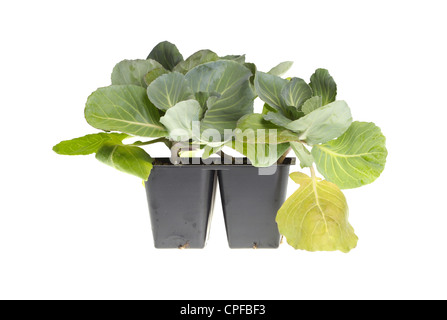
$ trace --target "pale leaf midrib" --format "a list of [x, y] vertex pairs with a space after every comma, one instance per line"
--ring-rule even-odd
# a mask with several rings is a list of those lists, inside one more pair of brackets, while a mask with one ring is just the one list
[[329, 232], [326, 217], [323, 210], [320, 205], [318, 197], [317, 184], [316, 178], [314, 176], [312, 179], [312, 185], [315, 196], [316, 205], [318, 208], [320, 212], [324, 222], [326, 231], [328, 234]]

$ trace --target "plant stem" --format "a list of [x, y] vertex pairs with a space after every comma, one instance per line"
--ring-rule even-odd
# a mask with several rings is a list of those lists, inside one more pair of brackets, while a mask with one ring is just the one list
[[163, 140], [163, 141], [167, 148], [171, 150], [172, 146], [173, 146], [173, 142], [168, 139], [167, 139]]
[[290, 146], [280, 158], [279, 157], [278, 164], [282, 164], [290, 151], [291, 151], [291, 147]]

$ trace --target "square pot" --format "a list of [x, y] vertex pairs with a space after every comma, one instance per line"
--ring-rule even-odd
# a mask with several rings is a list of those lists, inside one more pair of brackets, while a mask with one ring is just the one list
[[221, 165], [218, 171], [218, 177], [227, 234], [228, 241], [230, 248], [278, 248], [280, 241], [280, 236], [275, 219], [277, 212], [284, 202], [286, 198], [289, 170], [290, 166], [295, 164], [295, 158], [286, 158], [283, 164], [277, 164], [269, 168], [258, 168], [248, 164], [241, 164]]
[[207, 239], [211, 212], [212, 214], [217, 179], [215, 170], [210, 166], [201, 164], [173, 165], [168, 158], [157, 158], [154, 162], [154, 166], [148, 179], [145, 184], [155, 248], [203, 248]]

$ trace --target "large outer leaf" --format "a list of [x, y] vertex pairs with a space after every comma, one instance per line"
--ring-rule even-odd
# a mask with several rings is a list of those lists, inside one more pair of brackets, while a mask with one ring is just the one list
[[156, 45], [150, 53], [146, 59], [152, 59], [158, 62], [166, 69], [172, 71], [175, 66], [183, 60], [183, 58], [176, 46], [168, 41], [164, 41]]
[[323, 106], [332, 102], [335, 101], [337, 92], [337, 87], [335, 82], [326, 69], [317, 69], [310, 79], [311, 81], [309, 84], [313, 91], [313, 96], [322, 96], [322, 104]]
[[287, 106], [293, 106], [299, 110], [305, 101], [312, 97], [312, 91], [308, 84], [303, 80], [299, 78], [292, 78], [289, 83], [285, 85], [281, 92], [281, 97]]
[[159, 109], [165, 111], [175, 105], [179, 102], [193, 98], [193, 93], [185, 78], [183, 74], [177, 72], [173, 72], [168, 74], [162, 75], [155, 80], [148, 86], [147, 90], [147, 94], [151, 102]]
[[166, 130], [159, 121], [159, 112], [149, 100], [146, 93], [146, 89], [133, 85], [116, 85], [103, 88], [100, 88], [91, 94], [87, 101], [85, 111], [85, 117], [88, 123], [94, 127], [102, 130], [111, 131], [119, 131], [139, 136], [152, 137], [158, 137], [166, 135]]
[[341, 101], [336, 101], [325, 106], [317, 109], [305, 116], [288, 124], [286, 128], [295, 132], [299, 133], [300, 140], [306, 141], [308, 145], [313, 145], [326, 142], [342, 135], [348, 128], [352, 122], [352, 118], [350, 110], [346, 103], [340, 100]]
[[81, 137], [69, 140], [63, 141], [53, 147], [53, 151], [59, 154], [64, 155], [86, 155], [91, 154], [97, 152], [100, 147], [106, 142], [114, 142], [121, 143], [125, 139], [129, 137], [129, 135], [121, 133], [105, 133], [101, 133], [91, 134]]
[[[282, 127], [276, 125], [268, 121], [264, 120], [263, 115], [254, 113], [243, 116], [238, 122], [237, 125], [237, 129], [239, 129], [241, 134], [236, 134], [235, 138], [238, 140], [243, 140], [249, 143], [260, 143], [279, 144], [292, 141], [299, 141], [298, 135], [295, 133]], [[246, 133], [250, 132], [250, 130], [253, 134], [248, 135], [242, 133]]]
[[314, 146], [312, 152], [318, 170], [327, 180], [336, 184], [343, 189], [359, 187], [372, 182], [379, 177], [384, 168], [387, 155], [387, 150], [385, 146], [385, 138], [381, 132], [380, 128], [371, 123], [363, 122], [353, 122], [347, 131], [337, 139], [321, 145]]
[[120, 171], [134, 175], [144, 180], [148, 179], [152, 166], [153, 159], [141, 148], [134, 146], [127, 145], [106, 143], [97, 151], [96, 158], [100, 161]]
[[146, 60], [124, 60], [118, 63], [114, 68], [111, 77], [112, 85], [129, 85], [131, 84], [140, 86], [146, 88], [147, 86], [145, 79], [146, 74], [151, 70], [163, 68], [160, 63], [151, 59]]
[[233, 61], [221, 60], [200, 65], [188, 72], [185, 76], [190, 86], [195, 93], [201, 92], [210, 94], [211, 96], [207, 102], [207, 110], [202, 121], [202, 130], [211, 128], [217, 130], [222, 134], [225, 129], [234, 129], [239, 119], [244, 115], [253, 112], [253, 106], [254, 94], [250, 88], [249, 79], [251, 75], [250, 71], [242, 65]]
[[181, 62], [176, 66], [175, 65], [174, 71], [176, 71], [185, 74], [192, 69], [197, 66], [206, 63], [214, 61], [217, 61], [219, 58], [217, 54], [210, 50], [201, 50], [193, 54], [185, 60]]
[[356, 247], [358, 239], [348, 221], [348, 208], [346, 200], [343, 194], [337, 186], [331, 182], [319, 180], [298, 172], [295, 172], [290, 175], [293, 180], [300, 185], [299, 189], [287, 199], [278, 212], [276, 219], [280, 233], [286, 237], [288, 243], [295, 248], [311, 251], [332, 251], [339, 250], [343, 252], [347, 252]]
[[193, 121], [199, 121], [199, 116], [201, 112], [201, 107], [199, 103], [195, 100], [187, 100], [178, 103], [167, 111], [165, 115], [161, 117], [160, 122], [168, 129], [170, 138], [175, 141], [187, 141], [193, 138]]

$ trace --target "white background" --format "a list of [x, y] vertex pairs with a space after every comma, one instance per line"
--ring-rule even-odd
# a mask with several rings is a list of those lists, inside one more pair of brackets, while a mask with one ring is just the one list
[[[0, 5], [0, 97], [2, 142], [0, 152], [0, 299], [439, 299], [446, 299], [447, 269], [446, 151], [447, 67], [445, 1], [129, 1], [2, 1]], [[230, 250], [227, 245], [221, 208], [217, 204], [207, 247], [203, 250], [154, 250], [145, 193], [140, 180], [114, 170], [89, 157], [61, 157], [50, 150], [59, 141], [95, 132], [83, 119], [83, 109], [87, 96], [98, 87], [109, 85], [112, 67], [122, 59], [145, 58], [152, 47], [163, 39], [175, 43], [185, 57], [200, 49], [209, 48], [221, 55], [245, 53], [263, 72], [285, 59], [296, 62], [287, 75], [308, 79], [316, 67], [328, 68], [338, 85], [338, 98], [348, 101], [355, 120], [376, 122], [386, 136], [389, 154], [385, 171], [375, 183], [358, 189], [344, 191], [350, 207], [350, 221], [359, 237], [358, 247], [348, 254], [337, 252], [310, 253], [295, 250], [284, 243], [278, 250]], [[290, 180], [289, 195], [298, 187]], [[155, 149], [147, 148], [152, 155], [162, 155]]]

